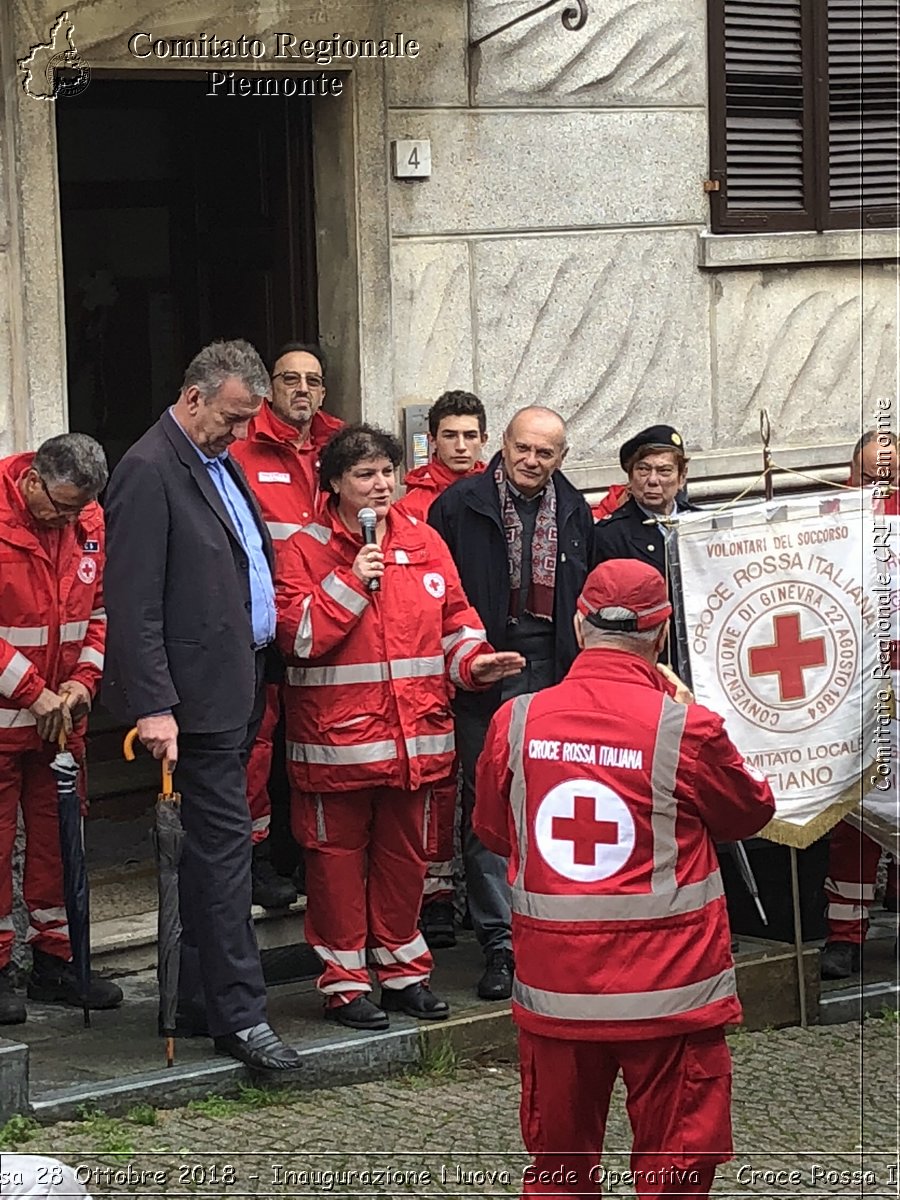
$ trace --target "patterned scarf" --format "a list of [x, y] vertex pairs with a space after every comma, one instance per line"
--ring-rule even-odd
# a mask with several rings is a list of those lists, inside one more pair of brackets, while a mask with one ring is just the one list
[[[525, 607], [526, 613], [542, 620], [553, 621], [557, 554], [556, 488], [550, 482], [540, 498], [532, 544], [531, 565], [531, 577]], [[522, 578], [523, 525], [512, 498], [502, 464], [495, 469], [495, 478], [498, 488], [502, 521], [506, 536], [510, 585], [509, 620], [514, 623], [518, 621], [518, 604]]]

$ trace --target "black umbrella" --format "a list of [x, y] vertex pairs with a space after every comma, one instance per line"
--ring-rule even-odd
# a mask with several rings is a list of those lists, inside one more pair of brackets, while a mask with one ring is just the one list
[[90, 989], [90, 912], [88, 880], [85, 860], [81, 800], [75, 787], [80, 768], [70, 751], [65, 749], [65, 734], [60, 734], [59, 749], [50, 765], [57, 782], [58, 817], [65, 903], [74, 971], [82, 1003], [85, 1028], [90, 1027], [89, 993]]
[[[157, 972], [160, 1000], [160, 1026], [166, 1038], [166, 1066], [174, 1065], [176, 1017], [179, 985], [181, 926], [179, 903], [178, 876], [184, 838], [180, 812], [181, 795], [173, 790], [172, 775], [165, 760], [162, 765], [162, 787], [155, 806], [155, 825], [152, 834], [158, 869], [158, 965]], [[124, 751], [126, 759], [133, 760], [137, 730], [133, 728], [125, 738]]]

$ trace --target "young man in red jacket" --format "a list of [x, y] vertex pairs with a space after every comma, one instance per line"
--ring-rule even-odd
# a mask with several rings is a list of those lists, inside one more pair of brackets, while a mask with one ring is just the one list
[[478, 768], [473, 828], [486, 846], [509, 859], [515, 975], [511, 1007], [519, 1029], [523, 1139], [536, 1162], [526, 1170], [523, 1195], [600, 1196], [600, 1155], [613, 1082], [622, 1070], [634, 1134], [631, 1164], [637, 1196], [708, 1196], [718, 1163], [731, 1158], [730, 1061], [723, 1026], [740, 1020], [725, 898], [714, 841], [749, 838], [774, 816], [774, 799], [764, 775], [747, 766], [726, 735], [722, 719], [703, 707], [668, 669], [656, 667], [672, 611], [664, 578], [650, 563], [612, 558], [590, 572], [578, 601], [575, 625], [581, 652], [562, 683], [506, 702], [493, 717]]
[[485, 465], [481, 456], [488, 439], [485, 408], [478, 397], [466, 391], [455, 390], [442, 393], [431, 407], [428, 414], [429, 438], [432, 454], [430, 462], [407, 472], [404, 481], [406, 495], [394, 505], [397, 510], [425, 521], [433, 501], [458, 479], [483, 472]]
[[[229, 452], [240, 464], [259, 503], [276, 552], [293, 533], [313, 520], [319, 503], [318, 477], [319, 453], [333, 434], [343, 427], [344, 422], [324, 411], [326, 356], [319, 346], [292, 341], [279, 349], [272, 367], [272, 398], [252, 421], [247, 439], [235, 443]], [[252, 868], [253, 902], [267, 908], [286, 907], [298, 898], [294, 883], [276, 872], [270, 857], [269, 836], [272, 810], [269, 783], [273, 754], [272, 740], [281, 710], [279, 685], [268, 686], [266, 710], [247, 764], [247, 792], [253, 827], [254, 846]]]
[[[482, 473], [485, 466], [481, 456], [487, 440], [485, 408], [478, 397], [466, 391], [455, 390], [442, 393], [428, 412], [429, 438], [433, 456], [429, 463], [409, 471], [405, 477], [406, 494], [393, 508], [425, 522], [433, 501], [459, 479]], [[456, 945], [453, 900], [453, 864], [458, 785], [458, 763], [446, 780], [434, 787], [434, 799], [437, 842], [435, 861], [430, 863], [426, 876], [421, 915], [422, 931], [430, 949], [447, 948]]]
[[[92, 439], [76, 432], [49, 439], [34, 453], [18, 454], [0, 461], [0, 864], [0, 1025], [26, 1021], [25, 1003], [15, 991], [10, 967], [13, 940], [11, 860], [21, 804], [26, 833], [23, 891], [30, 918], [27, 938], [34, 955], [27, 996], [43, 1002], [80, 1003], [79, 988], [73, 973], [64, 899], [55, 780], [50, 767], [61, 732], [77, 760], [83, 753], [85, 719], [100, 680], [104, 658], [106, 615], [103, 607], [104, 521], [96, 497], [105, 485], [108, 473], [103, 449]], [[119, 986], [92, 974], [88, 1000], [92, 1008], [113, 1008], [123, 1000]]]

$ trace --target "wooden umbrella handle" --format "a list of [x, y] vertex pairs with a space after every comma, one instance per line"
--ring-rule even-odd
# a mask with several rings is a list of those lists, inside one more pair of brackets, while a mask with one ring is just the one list
[[135, 755], [134, 744], [138, 736], [138, 732], [137, 727], [133, 727], [126, 735], [123, 742], [123, 755], [127, 761], [134, 761]]
[[[174, 792], [172, 771], [169, 769], [168, 760], [163, 760], [161, 767], [161, 795], [168, 796]], [[126, 735], [123, 742], [123, 753], [126, 760], [131, 761], [135, 760], [135, 753], [134, 744], [138, 736], [138, 730], [135, 726]]]

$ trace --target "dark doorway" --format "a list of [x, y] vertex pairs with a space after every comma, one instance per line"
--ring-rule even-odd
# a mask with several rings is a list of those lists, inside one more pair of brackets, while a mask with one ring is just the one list
[[290, 339], [316, 340], [318, 329], [313, 178], [311, 99], [266, 96], [239, 99], [205, 96], [205, 77], [144, 82], [98, 79], [96, 73], [89, 88], [76, 98], [56, 105], [65, 296], [70, 428], [92, 434], [105, 445], [112, 466], [175, 398], [185, 366], [200, 347], [216, 337], [245, 337], [268, 359], [279, 344]]

